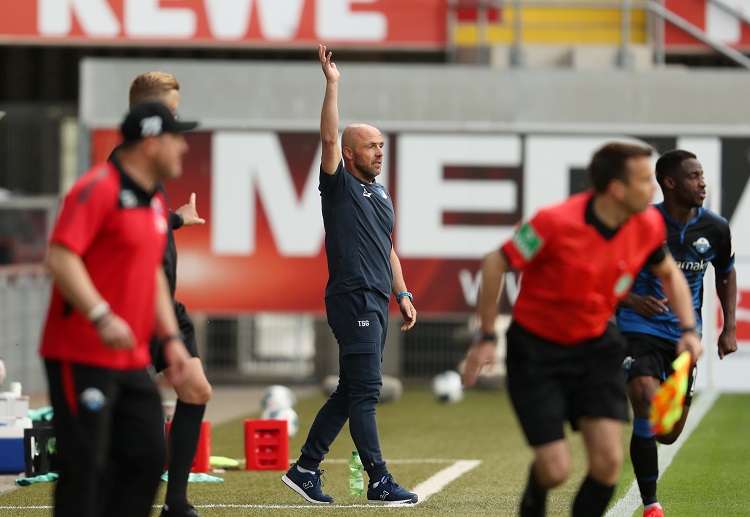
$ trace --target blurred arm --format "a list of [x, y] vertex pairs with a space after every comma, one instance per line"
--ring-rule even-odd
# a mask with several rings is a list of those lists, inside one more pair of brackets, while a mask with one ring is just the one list
[[66, 301], [83, 314], [87, 315], [96, 306], [105, 301], [94, 285], [82, 259], [67, 248], [58, 244], [51, 244], [48, 254], [47, 263], [48, 268], [51, 273], [56, 286]]

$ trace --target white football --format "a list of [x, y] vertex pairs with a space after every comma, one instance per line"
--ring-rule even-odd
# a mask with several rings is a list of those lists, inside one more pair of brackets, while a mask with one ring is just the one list
[[293, 408], [296, 403], [296, 398], [293, 392], [287, 387], [280, 385], [272, 385], [265, 388], [261, 394], [261, 406], [263, 410], [274, 408], [282, 408], [286, 407]]
[[435, 396], [441, 402], [455, 403], [463, 400], [463, 388], [460, 374], [452, 370], [448, 370], [437, 375], [433, 378], [432, 385], [432, 389]]
[[261, 416], [262, 419], [273, 420], [286, 420], [287, 422], [288, 433], [289, 437], [293, 437], [297, 432], [299, 428], [298, 414], [290, 407], [281, 407], [279, 408], [268, 408], [264, 410]]

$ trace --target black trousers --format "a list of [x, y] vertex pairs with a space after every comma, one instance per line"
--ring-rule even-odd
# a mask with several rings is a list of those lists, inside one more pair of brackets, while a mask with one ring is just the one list
[[165, 441], [160, 396], [148, 370], [120, 371], [48, 360], [46, 366], [50, 398], [53, 407], [55, 432], [60, 469], [55, 491], [55, 517], [149, 517], [165, 462]]

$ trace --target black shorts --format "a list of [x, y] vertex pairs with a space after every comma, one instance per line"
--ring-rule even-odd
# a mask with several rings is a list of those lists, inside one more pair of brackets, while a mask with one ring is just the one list
[[649, 376], [656, 377], [660, 382], [665, 380], [673, 372], [672, 363], [676, 357], [676, 349], [677, 343], [671, 340], [643, 333], [626, 332], [622, 334], [628, 342], [628, 356], [632, 359], [626, 369], [627, 381], [636, 377]]
[[579, 418], [584, 416], [610, 418], [625, 421], [629, 421], [629, 409], [621, 369], [626, 353], [626, 341], [613, 325], [609, 325], [602, 336], [571, 346], [563, 346], [536, 336], [513, 322], [507, 333], [507, 354], [508, 390], [516, 412], [529, 444], [534, 447], [564, 438], [564, 423], [567, 419], [577, 431]]
[[[192, 357], [199, 357], [195, 335], [195, 331], [193, 323], [183, 304], [174, 299], [174, 309], [180, 331], [183, 337], [186, 348]], [[153, 337], [150, 343], [150, 350], [153, 364], [157, 372], [163, 371], [167, 366], [163, 353], [163, 349], [164, 343], [156, 337]]]

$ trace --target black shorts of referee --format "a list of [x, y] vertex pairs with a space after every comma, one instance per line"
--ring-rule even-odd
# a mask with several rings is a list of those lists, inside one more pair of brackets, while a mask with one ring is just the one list
[[578, 430], [578, 422], [581, 417], [600, 417], [629, 421], [629, 411], [622, 366], [627, 350], [627, 342], [613, 324], [609, 324], [603, 335], [571, 346], [564, 346], [539, 337], [513, 322], [507, 332], [507, 369], [509, 394], [528, 442], [532, 446], [544, 445], [564, 438], [564, 422], [570, 422], [574, 430]]

